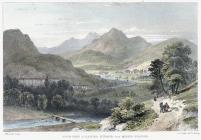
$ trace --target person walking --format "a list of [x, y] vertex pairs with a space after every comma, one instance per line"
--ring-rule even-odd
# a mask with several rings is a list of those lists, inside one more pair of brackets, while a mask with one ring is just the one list
[[165, 113], [166, 112], [168, 112], [170, 107], [169, 106], [167, 102], [166, 102], [164, 106]]
[[164, 107], [163, 102], [160, 102], [159, 107], [160, 105], [160, 113], [164, 113]]

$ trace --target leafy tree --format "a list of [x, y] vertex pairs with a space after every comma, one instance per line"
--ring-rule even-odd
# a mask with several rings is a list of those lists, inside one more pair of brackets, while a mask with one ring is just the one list
[[47, 106], [47, 99], [45, 95], [38, 95], [37, 98], [37, 108], [40, 110], [45, 110]]
[[48, 88], [49, 88], [50, 83], [49, 80], [48, 76], [46, 76], [44, 83], [45, 87]]
[[188, 80], [191, 82], [197, 80], [198, 66], [197, 61], [193, 61], [192, 65], [190, 67], [189, 71], [189, 75]]
[[34, 102], [35, 104], [34, 99], [33, 93], [32, 95], [30, 92], [22, 92], [24, 93], [20, 93], [18, 98], [19, 100], [18, 99], [19, 103], [20, 106], [30, 107], [34, 106]]
[[101, 100], [97, 110], [98, 110], [98, 113], [103, 115], [107, 115], [105, 116], [110, 115], [111, 115], [111, 112], [113, 108], [117, 106], [116, 104], [107, 99], [102, 99], [104, 100]]
[[90, 103], [93, 107], [94, 111], [97, 111], [98, 106], [100, 102], [99, 103], [99, 99], [95, 97], [96, 98], [91, 98], [90, 101]]
[[34, 103], [34, 98], [33, 94], [32, 94], [28, 92], [24, 92], [25, 97], [26, 95], [25, 99], [26, 97], [26, 101], [25, 105], [31, 107], [33, 107], [35, 102]]
[[159, 80], [155, 79], [152, 81], [152, 84], [149, 89], [153, 92], [151, 93], [154, 94], [157, 96], [158, 96], [163, 92], [161, 87], [160, 84]]
[[21, 91], [15, 88], [14, 89], [4, 90], [3, 97], [4, 102], [2, 103], [5, 105], [18, 105], [19, 103], [19, 96], [21, 93]]
[[159, 59], [154, 59], [156, 60], [152, 61], [148, 70], [150, 71], [150, 76], [151, 76], [156, 80], [158, 80], [162, 89], [164, 93], [168, 93], [167, 92], [164, 87], [163, 80], [164, 77], [163, 76], [162, 70], [164, 63], [164, 62]]
[[192, 60], [189, 56], [191, 53], [191, 49], [187, 46], [180, 42], [177, 42], [170, 46], [167, 46], [164, 51], [163, 54], [163, 60], [165, 63], [163, 70], [164, 75], [168, 82], [170, 87], [171, 87], [173, 93], [178, 93], [179, 86], [183, 83], [186, 84], [187, 82], [188, 77], [189, 73], [189, 69], [192, 64]]
[[64, 101], [61, 95], [57, 95], [53, 96], [53, 97], [51, 101], [51, 103], [57, 110], [57, 112], [60, 108], [64, 107]]
[[4, 78], [4, 90], [10, 90], [8, 89], [18, 88], [19, 82], [16, 78], [12, 78], [8, 75], [7, 74]]

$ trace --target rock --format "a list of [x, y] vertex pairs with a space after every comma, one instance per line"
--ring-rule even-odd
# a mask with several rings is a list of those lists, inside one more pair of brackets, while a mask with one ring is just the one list
[[77, 128], [74, 128], [70, 131], [76, 131], [74, 132], [81, 131], [86, 131], [86, 130], [79, 128], [75, 127]]
[[127, 124], [125, 123], [121, 123], [123, 124], [120, 124], [115, 127], [116, 131], [123, 131], [127, 126]]
[[114, 129], [115, 127], [112, 123], [111, 119], [109, 118], [107, 118], [105, 119], [100, 122], [101, 126], [100, 130], [103, 131], [108, 131]]

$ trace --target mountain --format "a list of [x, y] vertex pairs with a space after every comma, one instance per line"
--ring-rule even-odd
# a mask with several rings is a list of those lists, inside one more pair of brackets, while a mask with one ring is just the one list
[[46, 53], [52, 54], [56, 54], [65, 55], [63, 54], [67, 55], [68, 54], [76, 51], [79, 50], [86, 45], [90, 44], [92, 42], [96, 39], [100, 37], [99, 36], [97, 33], [91, 32], [89, 33], [88, 33], [86, 37], [82, 39], [78, 39], [74, 38], [73, 37], [67, 40], [66, 40], [58, 46], [50, 48], [38, 48], [41, 53], [43, 53], [48, 54]]
[[88, 50], [92, 50], [99, 51], [107, 55], [110, 55], [116, 58], [119, 58], [124, 59], [136, 54], [143, 50], [150, 45], [148, 42], [147, 42], [142, 38], [138, 36], [139, 37], [127, 38], [126, 36], [123, 32], [115, 28], [112, 28], [110, 31], [102, 35], [101, 37], [85, 47], [84, 47], [82, 51]]
[[[139, 54], [141, 52], [146, 48], [151, 45], [150, 43], [146, 42], [143, 38], [138, 36], [136, 37], [131, 38], [127, 38], [125, 34], [121, 31], [117, 29], [113, 28], [110, 31], [104, 34], [100, 37], [92, 42], [92, 43], [87, 45], [79, 51], [75, 52], [70, 58], [74, 64], [82, 64], [83, 62], [87, 63], [88, 62], [88, 58], [82, 56], [85, 56], [86, 52], [90, 50], [91, 52], [89, 53], [92, 53], [92, 50], [94, 54], [90, 56], [90, 62], [91, 64], [91, 60], [99, 60], [99, 62], [105, 62], [105, 64], [110, 64], [114, 65], [117, 64], [116, 62], [120, 63], [124, 61], [124, 60]], [[96, 58], [98, 57], [100, 58], [100, 56], [95, 54], [98, 52], [101, 53], [101, 54], [106, 57], [101, 57], [101, 59]], [[80, 55], [82, 59], [78, 59], [80, 58]], [[95, 62], [96, 64], [98, 63], [96, 62]]]
[[190, 56], [193, 60], [197, 60], [198, 58], [197, 49], [198, 51], [197, 45], [185, 39], [179, 38], [173, 38], [166, 40], [159, 43], [155, 45], [148, 47], [141, 52], [139, 56], [134, 59], [130, 59], [125, 62], [129, 68], [132, 69], [136, 68], [137, 69], [145, 69], [149, 67], [151, 61], [157, 58], [162, 58], [162, 54], [165, 48], [166, 47], [174, 44], [175, 43], [180, 42], [184, 44], [184, 45], [188, 45], [191, 48], [192, 52], [190, 55]]
[[71, 61], [63, 59], [62, 57], [50, 54], [40, 54], [37, 49], [33, 42], [31, 40], [28, 35], [22, 33], [20, 30], [16, 29], [10, 29], [12, 30], [8, 30], [4, 31], [3, 36], [3, 53], [4, 77], [5, 75], [9, 75], [12, 77], [30, 77], [39, 78], [43, 77], [43, 78], [47, 75], [52, 78], [57, 78], [64, 79], [68, 80], [73, 83], [78, 83], [94, 85], [95, 84], [99, 85], [102, 84], [100, 79], [91, 75], [87, 74], [84, 70], [73, 67]]

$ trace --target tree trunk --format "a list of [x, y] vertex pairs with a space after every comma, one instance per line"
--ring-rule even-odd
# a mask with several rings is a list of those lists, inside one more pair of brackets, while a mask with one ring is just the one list
[[178, 82], [177, 85], [176, 90], [176, 94], [178, 94], [178, 90], [180, 82]]
[[176, 84], [174, 84], [174, 93], [176, 93]]
[[163, 81], [162, 83], [162, 78], [161, 75], [159, 79], [161, 80], [159, 80], [163, 91], [164, 91], [165, 94], [167, 94], [167, 92], [164, 88]]
[[174, 93], [174, 85], [171, 86], [172, 92], [173, 95]]

